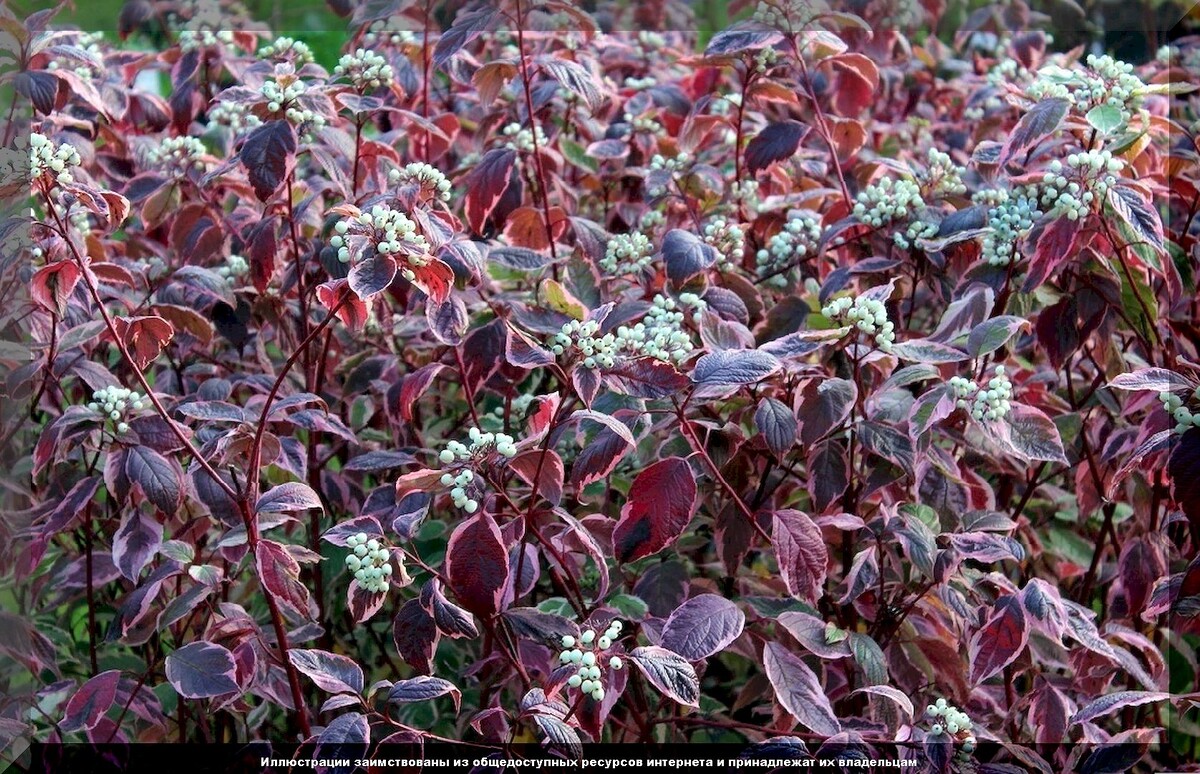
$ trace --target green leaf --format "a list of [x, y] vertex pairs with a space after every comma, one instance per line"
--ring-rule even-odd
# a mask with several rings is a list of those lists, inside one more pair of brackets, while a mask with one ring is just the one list
[[1155, 323], [1158, 316], [1157, 299], [1145, 281], [1140, 271], [1131, 270], [1128, 277], [1121, 273], [1121, 297], [1123, 310], [1140, 334], [1149, 342], [1155, 338]]
[[564, 617], [573, 619], [576, 613], [566, 599], [561, 597], [552, 597], [542, 601], [537, 607], [539, 611]]
[[609, 600], [609, 604], [616, 609], [627, 619], [635, 621], [639, 621], [645, 618], [649, 611], [647, 603], [638, 597], [626, 594], [619, 594], [614, 596]]
[[1086, 119], [1093, 128], [1105, 135], [1113, 133], [1124, 125], [1125, 121], [1121, 110], [1114, 106], [1105, 104], [1092, 108], [1086, 115]]
[[566, 138], [560, 138], [560, 148], [565, 158], [573, 164], [579, 167], [595, 172], [599, 169], [599, 164], [598, 160], [588, 155], [584, 147], [578, 143]]

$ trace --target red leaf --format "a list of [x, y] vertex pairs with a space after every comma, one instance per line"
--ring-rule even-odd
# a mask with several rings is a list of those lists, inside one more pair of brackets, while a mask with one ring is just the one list
[[337, 316], [345, 325], [353, 330], [360, 330], [368, 319], [368, 309], [366, 305], [350, 288], [347, 280], [340, 279], [324, 283], [317, 287], [317, 295], [319, 302], [328, 309], [337, 309]]
[[516, 151], [511, 149], [495, 149], [488, 151], [465, 179], [467, 193], [464, 203], [464, 213], [468, 224], [475, 233], [484, 234], [489, 217], [509, 185], [510, 175], [516, 160]]
[[307, 589], [299, 580], [300, 566], [283, 545], [267, 540], [261, 540], [256, 547], [256, 560], [259, 577], [266, 590], [274, 596], [278, 602], [304, 619], [309, 619], [309, 595]]
[[438, 304], [444, 303], [448, 298], [454, 282], [454, 273], [450, 266], [438, 259], [430, 259], [424, 266], [412, 266], [411, 270], [414, 276], [413, 283], [419, 288], [434, 302]]
[[77, 266], [69, 261], [60, 261], [40, 268], [31, 279], [30, 291], [32, 298], [47, 310], [56, 312], [60, 317], [65, 314], [68, 299], [73, 292], [81, 275]]
[[564, 466], [561, 458], [553, 449], [529, 449], [510, 460], [509, 465], [527, 484], [532, 484], [536, 475], [537, 478], [537, 489], [540, 495], [552, 504], [557, 505], [561, 500], [563, 494]]
[[977, 684], [996, 674], [1018, 657], [1025, 647], [1028, 637], [1028, 625], [1023, 611], [1016, 597], [1003, 597], [996, 602], [995, 611], [989, 620], [973, 635], [969, 648], [971, 667], [970, 673], [972, 683]]
[[63, 720], [59, 723], [59, 730], [68, 733], [84, 729], [92, 729], [104, 718], [105, 714], [112, 706], [116, 698], [116, 692], [120, 677], [120, 670], [110, 670], [99, 674], [87, 681], [71, 698], [67, 703]]
[[265, 291], [275, 270], [275, 255], [277, 251], [277, 231], [278, 218], [272, 216], [256, 223], [247, 234], [247, 257], [249, 261], [251, 282], [260, 294]]
[[828, 553], [821, 531], [805, 513], [789, 509], [776, 511], [773, 524], [772, 537], [776, 550], [779, 569], [789, 593], [798, 598], [814, 602], [821, 596], [826, 574]]
[[1076, 256], [1073, 247], [1080, 230], [1081, 220], [1072, 221], [1065, 217], [1059, 217], [1044, 227], [1037, 236], [1035, 250], [1023, 288], [1023, 292], [1030, 293], [1052, 276], [1062, 264]]
[[629, 499], [623, 508], [613, 534], [614, 550], [619, 561], [628, 562], [659, 552], [675, 541], [682, 533], [691, 519], [697, 492], [695, 476], [686, 461], [680, 458], [670, 458], [653, 464], [638, 475], [631, 486]]
[[405, 376], [401, 385], [399, 393], [398, 408], [400, 417], [406, 422], [413, 422], [415, 408], [419, 399], [439, 373], [443, 370], [444, 366], [437, 363], [432, 363], [421, 367], [414, 372]]
[[484, 511], [477, 516], [461, 524], [451, 536], [446, 555], [447, 577], [450, 588], [464, 607], [483, 617], [490, 617], [499, 611], [501, 599], [509, 578], [509, 566], [506, 549], [498, 527], [492, 517]]
[[124, 344], [138, 369], [143, 370], [156, 358], [171, 340], [174, 330], [170, 323], [158, 316], [128, 317], [115, 317], [113, 321], [116, 334]]

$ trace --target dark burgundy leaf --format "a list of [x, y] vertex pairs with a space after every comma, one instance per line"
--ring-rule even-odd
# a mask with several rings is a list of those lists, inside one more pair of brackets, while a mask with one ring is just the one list
[[509, 578], [509, 566], [506, 549], [498, 527], [490, 515], [481, 511], [478, 515], [460, 524], [451, 535], [446, 553], [446, 576], [451, 590], [466, 608], [486, 619], [499, 612], [501, 599]]
[[410, 599], [401, 607], [394, 620], [393, 629], [393, 639], [401, 658], [419, 673], [427, 674], [432, 671], [433, 655], [439, 639], [439, 635], [433, 618], [422, 606], [418, 599]]
[[1006, 139], [1000, 155], [999, 164], [1004, 165], [1019, 154], [1031, 149], [1039, 142], [1057, 129], [1068, 113], [1071, 104], [1065, 99], [1057, 98], [1048, 98], [1039, 102], [1023, 115]]
[[798, 424], [795, 415], [789, 407], [777, 399], [768, 397], [760, 401], [754, 416], [755, 426], [763, 436], [767, 446], [775, 456], [781, 458], [795, 446]]
[[255, 129], [246, 139], [239, 154], [240, 160], [245, 167], [251, 184], [260, 201], [268, 201], [285, 181], [291, 171], [297, 146], [295, 132], [290, 122], [285, 120], [272, 120]]
[[444, 679], [425, 676], [420, 676], [411, 679], [398, 681], [391, 688], [388, 695], [388, 702], [398, 704], [427, 701], [448, 694], [452, 696], [456, 710], [460, 707], [461, 693], [452, 683]]
[[673, 229], [667, 233], [662, 244], [661, 253], [665, 262], [668, 278], [677, 287], [683, 286], [691, 278], [713, 266], [719, 257], [717, 251], [691, 232], [680, 229]]
[[772, 355], [763, 351], [749, 350], [725, 350], [704, 355], [696, 363], [692, 376], [696, 386], [696, 396], [701, 397], [717, 397], [725, 395], [743, 386], [757, 383], [777, 372], [781, 367], [780, 362]]
[[125, 457], [124, 472], [130, 482], [138, 486], [151, 503], [167, 514], [174, 514], [180, 504], [182, 488], [182, 472], [174, 460], [169, 460], [145, 445], [129, 448]]
[[140, 510], [134, 510], [127, 513], [113, 539], [113, 561], [124, 577], [131, 580], [136, 580], [145, 566], [158, 551], [162, 543], [163, 525]]
[[752, 174], [768, 167], [771, 163], [792, 157], [809, 129], [798, 121], [789, 120], [769, 125], [750, 141], [745, 150], [745, 159], [748, 170]]
[[642, 357], [622, 361], [603, 371], [603, 379], [614, 391], [633, 397], [647, 399], [660, 399], [677, 395], [684, 391], [689, 384], [689, 379], [670, 364], [654, 358]]

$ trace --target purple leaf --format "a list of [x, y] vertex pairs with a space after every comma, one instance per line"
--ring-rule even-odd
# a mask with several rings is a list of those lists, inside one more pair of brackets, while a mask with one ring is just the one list
[[775, 546], [780, 573], [790, 594], [799, 599], [814, 602], [821, 596], [826, 574], [828, 552], [820, 530], [807, 514], [796, 510], [787, 509], [774, 512], [772, 541]]
[[239, 154], [257, 198], [264, 202], [270, 199], [282, 184], [291, 170], [297, 145], [295, 133], [289, 121], [283, 120], [272, 120], [255, 129], [246, 139]]
[[236, 666], [233, 656], [226, 648], [213, 643], [200, 641], [189, 644], [174, 651], [166, 657], [165, 668], [167, 678], [181, 697], [192, 699], [201, 699], [219, 696], [241, 690], [235, 678]]
[[650, 683], [666, 696], [681, 704], [689, 706], [699, 706], [699, 681], [694, 668], [684, 657], [665, 648], [654, 646], [637, 647], [629, 654], [629, 658], [645, 676]]
[[714, 594], [702, 594], [688, 600], [671, 614], [663, 628], [660, 642], [662, 646], [681, 655], [690, 661], [699, 661], [723, 650], [741, 634], [745, 624], [745, 616], [733, 602]]
[[763, 664], [768, 678], [782, 707], [802, 725], [816, 733], [831, 736], [840, 733], [841, 727], [818, 676], [799, 658], [778, 643], [768, 642], [763, 650]]
[[766, 127], [747, 144], [745, 151], [745, 159], [748, 171], [752, 174], [768, 167], [771, 163], [792, 157], [798, 148], [801, 141], [807, 133], [808, 127], [798, 121], [786, 120]]
[[509, 566], [505, 545], [494, 519], [482, 510], [477, 516], [461, 523], [451, 535], [446, 553], [446, 575], [450, 588], [461, 603], [468, 609], [485, 618], [489, 618], [500, 610], [501, 599], [509, 578]]
[[323, 506], [319, 497], [315, 491], [306, 484], [295, 482], [289, 482], [275, 487], [262, 494], [259, 498], [255, 508], [256, 513], [284, 513], [314, 509], [323, 510]]
[[123, 576], [131, 580], [136, 580], [144, 568], [158, 551], [162, 543], [163, 527], [156, 519], [139, 510], [127, 512], [113, 539], [113, 561]]
[[456, 711], [460, 708], [461, 693], [452, 683], [444, 679], [426, 676], [420, 676], [414, 678], [398, 681], [391, 688], [388, 695], [388, 702], [398, 704], [427, 701], [434, 698], [449, 694], [453, 699]]
[[310, 650], [291, 648], [288, 652], [289, 661], [301, 672], [311, 678], [318, 687], [330, 693], [359, 693], [363, 690], [364, 680], [362, 669], [350, 658], [320, 650]]

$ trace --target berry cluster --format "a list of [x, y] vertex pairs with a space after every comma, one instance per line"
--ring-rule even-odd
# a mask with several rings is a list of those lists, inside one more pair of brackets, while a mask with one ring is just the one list
[[994, 375], [987, 383], [986, 387], [981, 387], [972, 380], [956, 376], [950, 379], [949, 384], [955, 396], [957, 406], [968, 411], [976, 421], [995, 421], [1003, 418], [1010, 412], [1013, 393], [1013, 385], [1006, 375], [1006, 369], [1002, 364], [994, 367]]
[[822, 314], [830, 320], [848, 324], [864, 334], [874, 337], [875, 342], [879, 349], [885, 352], [890, 350], [895, 341], [894, 323], [889, 320], [886, 308], [883, 302], [877, 299], [860, 296], [855, 297], [843, 296], [831, 300], [822, 310]]
[[[1169, 392], [1161, 392], [1159, 397], [1164, 409], [1170, 414], [1176, 423], [1172, 431], [1178, 435], [1182, 435], [1194, 427], [1200, 427], [1200, 410], [1193, 411], [1185, 404], [1185, 400], [1175, 393]], [[1200, 387], [1193, 392], [1193, 399], [1200, 400]]]
[[715, 248], [718, 254], [717, 268], [722, 271], [730, 271], [741, 263], [745, 253], [744, 248], [744, 232], [740, 225], [728, 221], [724, 218], [718, 217], [706, 224], [703, 230], [702, 237], [704, 242]]
[[346, 54], [341, 57], [333, 72], [334, 78], [347, 78], [356, 90], [361, 93], [373, 89], [390, 86], [394, 80], [394, 72], [392, 67], [383, 56], [367, 49], [359, 48], [352, 54]]
[[129, 412], [141, 410], [144, 406], [143, 399], [140, 393], [122, 387], [110, 386], [94, 391], [92, 401], [86, 406], [90, 411], [103, 414], [104, 418], [110, 420], [115, 423], [116, 432], [125, 433], [130, 429], [126, 421]]
[[926, 713], [934, 721], [931, 725], [929, 730], [930, 736], [939, 736], [944, 733], [962, 742], [962, 752], [970, 753], [974, 751], [976, 746], [976, 739], [971, 732], [973, 727], [972, 721], [967, 714], [956, 707], [947, 703], [944, 698], [939, 698], [936, 703], [927, 706]]
[[194, 137], [186, 136], [166, 138], [158, 145], [149, 150], [146, 157], [149, 165], [157, 167], [162, 167], [174, 174], [182, 176], [192, 169], [202, 170], [206, 167], [203, 157], [207, 151], [202, 142]]
[[631, 125], [631, 129], [634, 134], [647, 134], [656, 136], [664, 134], [664, 129], [661, 123], [652, 117], [648, 116], [635, 116], [629, 113], [624, 113], [624, 120]]
[[[564, 650], [559, 655], [560, 664], [578, 666], [578, 671], [568, 679], [568, 685], [581, 691], [596, 701], [603, 700], [605, 693], [603, 686], [603, 668], [605, 653], [620, 636], [623, 626], [621, 621], [613, 619], [605, 633], [598, 636], [596, 631], [591, 629], [585, 630], [578, 639], [570, 635], [564, 636], [561, 641]], [[607, 666], [615, 671], [623, 668], [623, 661], [619, 656], [613, 655], [607, 659]]]
[[485, 432], [476, 427], [470, 427], [468, 431], [469, 446], [453, 439], [447, 443], [447, 447], [439, 453], [439, 460], [443, 465], [456, 466], [453, 471], [446, 471], [440, 479], [444, 486], [451, 487], [451, 493], [455, 506], [464, 510], [468, 513], [474, 513], [479, 506], [478, 501], [470, 496], [468, 490], [472, 485], [477, 483], [473, 472], [466, 468], [491, 462], [496, 454], [509, 460], [517, 454], [514, 438], [504, 433]]
[[1016, 260], [1016, 248], [1044, 213], [1040, 208], [1038, 190], [1033, 186], [1024, 186], [1012, 190], [1002, 189], [991, 189], [975, 195], [973, 199], [976, 203], [989, 204], [987, 227], [991, 230], [984, 235], [982, 242], [982, 259], [992, 266], [1007, 266]]
[[215, 31], [208, 29], [185, 29], [178, 32], [178, 43], [181, 51], [185, 52], [214, 47], [220, 44], [232, 44], [234, 40], [233, 33], [227, 30]]
[[654, 250], [649, 238], [645, 234], [638, 232], [614, 235], [608, 242], [605, 255], [598, 263], [605, 272], [618, 276], [637, 273], [647, 268], [651, 263]]
[[582, 364], [588, 368], [612, 368], [621, 345], [611, 332], [598, 338], [599, 323], [593, 320], [583, 321], [572, 320], [562, 326], [561, 331], [555, 334], [551, 348], [556, 356], [572, 350], [576, 351], [583, 357]]
[[72, 169], [81, 165], [81, 158], [77, 150], [69, 144], [57, 144], [40, 133], [33, 133], [29, 135], [30, 158], [30, 172], [32, 179], [36, 181], [46, 176], [52, 176], [59, 184], [68, 185], [74, 182]]
[[510, 139], [506, 142], [506, 147], [524, 152], [534, 152], [536, 139], [536, 148], [545, 148], [548, 144], [548, 140], [539, 124], [532, 129], [524, 128], [518, 123], [510, 123], [504, 127], [501, 134]]
[[636, 91], [640, 91], [648, 89], [657, 85], [657, 79], [651, 75], [643, 78], [633, 77], [626, 77], [623, 82], [624, 88]]
[[1104, 201], [1109, 189], [1117, 183], [1117, 176], [1125, 169], [1125, 162], [1115, 157], [1107, 150], [1089, 150], [1068, 155], [1065, 168], [1060, 160], [1052, 161], [1043, 177], [1041, 203], [1050, 207], [1054, 213], [1064, 215], [1070, 220], [1075, 221], [1086, 217], [1094, 207]]
[[249, 271], [249, 263], [242, 255], [232, 254], [226, 258], [225, 264], [217, 268], [215, 272], [230, 284], [235, 284], [237, 280], [246, 275]]
[[[919, 185], [911, 180], [903, 179], [896, 181], [886, 178], [878, 183], [869, 186], [857, 195], [853, 213], [862, 223], [875, 228], [879, 228], [908, 219], [925, 207]], [[898, 242], [909, 239], [909, 234], [897, 234]], [[907, 247], [907, 243], [900, 246]]]
[[755, 53], [753, 58], [755, 72], [760, 73], [764, 73], [776, 63], [779, 55], [775, 49], [770, 47], [764, 47]]
[[261, 125], [261, 119], [250, 111], [250, 107], [244, 103], [228, 101], [218, 101], [209, 112], [209, 123], [229, 127], [235, 136], [239, 136]]
[[962, 178], [963, 169], [953, 162], [950, 155], [932, 147], [928, 151], [925, 170], [921, 177], [922, 187], [928, 196], [936, 197], [962, 195], [966, 192], [967, 187]]
[[443, 172], [429, 164], [422, 162], [413, 162], [400, 169], [393, 169], [389, 171], [389, 183], [394, 184], [414, 184], [420, 187], [423, 196], [429, 199], [439, 199], [444, 202], [448, 202], [451, 197], [451, 183]]
[[[336, 233], [330, 240], [330, 244], [338, 250], [338, 260], [346, 264], [351, 259], [350, 239], [365, 239], [380, 255], [401, 255], [410, 266], [422, 266], [428, 263], [427, 252], [430, 246], [424, 236], [418, 233], [416, 223], [403, 213], [381, 205], [375, 205], [368, 211], [362, 211], [356, 216], [339, 221], [334, 228]], [[411, 281], [415, 276], [409, 267], [402, 269], [403, 277]]]
[[393, 570], [390, 560], [390, 551], [375, 538], [370, 538], [364, 533], [359, 533], [346, 539], [347, 546], [354, 552], [347, 556], [345, 562], [354, 579], [362, 588], [374, 593], [386, 593], [390, 586], [390, 580]]
[[766, 247], [756, 253], [756, 265], [760, 276], [780, 272], [771, 276], [767, 282], [777, 287], [784, 287], [787, 283], [786, 272], [781, 271], [786, 267], [790, 268], [811, 253], [815, 253], [822, 232], [819, 214], [804, 209], [791, 211], [782, 230], [771, 237]]
[[821, 10], [817, 5], [809, 0], [760, 0], [753, 14], [753, 20], [763, 25], [772, 27], [786, 33], [798, 32], [804, 29], [817, 17]]
[[692, 354], [693, 344], [689, 334], [681, 327], [686, 314], [677, 307], [684, 305], [692, 310], [693, 318], [706, 308], [705, 302], [693, 294], [681, 294], [679, 303], [663, 294], [657, 294], [643, 321], [631, 326], [620, 326], [615, 334], [620, 348], [634, 356], [646, 356], [666, 362], [682, 363]]
[[664, 47], [667, 45], [665, 37], [661, 34], [656, 32], [643, 30], [638, 32], [637, 41], [641, 49], [645, 52], [652, 52]]
[[287, 36], [276, 37], [273, 42], [259, 50], [258, 57], [264, 60], [268, 59], [291, 62], [298, 68], [315, 61], [314, 55], [311, 49], [306, 43]]
[[267, 110], [273, 114], [283, 110], [288, 121], [295, 125], [304, 129], [305, 133], [310, 135], [314, 132], [326, 126], [327, 121], [324, 116], [310, 109], [302, 107], [297, 100], [307, 91], [307, 87], [303, 81], [293, 75], [277, 74], [277, 79], [265, 81], [260, 89], [262, 97], [267, 100]]
[[652, 156], [650, 166], [651, 170], [665, 170], [671, 172], [676, 172], [681, 170], [688, 166], [692, 160], [688, 153], [681, 151], [673, 157], [668, 158], [656, 153]]
[[1033, 99], [1060, 98], [1066, 100], [1079, 111], [1086, 114], [1091, 109], [1102, 106], [1110, 106], [1120, 111], [1123, 125], [1129, 122], [1134, 110], [1141, 108], [1142, 97], [1146, 84], [1133, 73], [1133, 66], [1106, 55], [1092, 55], [1086, 58], [1087, 72], [1071, 71], [1055, 65], [1049, 65], [1039, 70], [1036, 80], [1026, 89], [1026, 94]]
[[402, 16], [394, 15], [385, 19], [376, 21], [370, 24], [362, 39], [365, 46], [372, 47], [379, 45], [388, 45], [396, 47], [402, 47], [416, 44], [418, 39], [414, 32], [400, 27], [404, 20]]
[[735, 205], [739, 205], [752, 212], [756, 212], [761, 208], [758, 196], [759, 184], [756, 180], [745, 180], [743, 181], [733, 181], [730, 186], [730, 199]]

